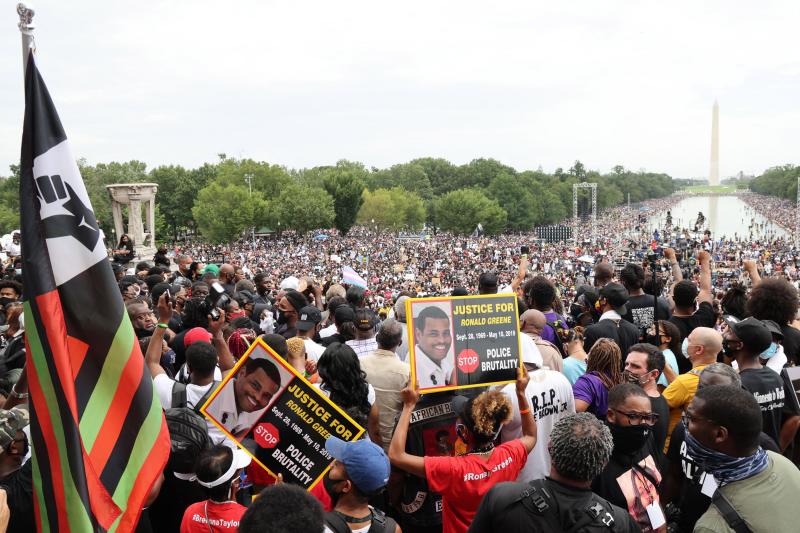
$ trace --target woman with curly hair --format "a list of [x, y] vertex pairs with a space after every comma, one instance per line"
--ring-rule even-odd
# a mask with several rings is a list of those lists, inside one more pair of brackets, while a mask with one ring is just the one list
[[778, 324], [783, 334], [783, 348], [790, 365], [796, 365], [800, 359], [800, 331], [788, 325], [793, 321], [798, 310], [798, 296], [797, 289], [790, 283], [782, 278], [767, 278], [760, 282], [752, 290], [746, 307], [747, 313], [760, 320], [772, 320]]
[[529, 380], [527, 373], [523, 367], [518, 374], [516, 389], [523, 434], [520, 439], [512, 440], [495, 447], [494, 443], [503, 427], [512, 417], [512, 403], [504, 394], [496, 390], [487, 391], [472, 399], [455, 395], [451, 404], [453, 411], [458, 416], [455, 429], [457, 437], [466, 445], [467, 453], [456, 457], [428, 456], [421, 457], [407, 453], [406, 447], [407, 436], [411, 415], [419, 398], [417, 388], [406, 388], [401, 393], [404, 405], [389, 448], [389, 458], [395, 467], [427, 480], [430, 489], [442, 495], [442, 533], [466, 533], [484, 495], [497, 483], [515, 480], [525, 464], [528, 456], [536, 443], [537, 429], [525, 391]]
[[331, 343], [320, 357], [317, 363], [317, 370], [320, 381], [316, 386], [343, 410], [355, 408], [368, 418], [368, 434], [371, 441], [381, 446], [382, 442], [379, 429], [379, 413], [374, 389], [366, 380], [366, 374], [362, 371], [358, 357], [353, 349], [349, 345], [338, 343]]
[[589, 351], [586, 373], [578, 378], [573, 387], [576, 412], [591, 412], [601, 420], [605, 420], [608, 409], [608, 391], [614, 386], [624, 382], [621, 366], [621, 352], [619, 347], [613, 340], [606, 338], [599, 338]]

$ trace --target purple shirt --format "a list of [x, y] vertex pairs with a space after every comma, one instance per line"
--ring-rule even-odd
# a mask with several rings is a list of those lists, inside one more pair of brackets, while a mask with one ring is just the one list
[[573, 391], [575, 400], [581, 400], [589, 404], [587, 411], [593, 413], [599, 420], [606, 420], [608, 405], [608, 391], [598, 376], [596, 370], [579, 377], [573, 386]]
[[[542, 329], [541, 338], [550, 342], [557, 346], [561, 346], [561, 339], [557, 340], [557, 336], [553, 328], [548, 324]], [[560, 320], [564, 321], [562, 325], [566, 328], [566, 321], [563, 317], [552, 311], [550, 312], [544, 313], [547, 323], [555, 323]]]

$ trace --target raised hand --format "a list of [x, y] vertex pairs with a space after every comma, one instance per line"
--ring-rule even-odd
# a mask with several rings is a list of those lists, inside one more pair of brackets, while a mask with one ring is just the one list
[[53, 238], [71, 236], [80, 242], [90, 251], [94, 250], [100, 237], [98, 225], [91, 209], [84, 205], [69, 183], [62, 181], [61, 176], [56, 174], [51, 176], [41, 176], [36, 179], [40, 203], [54, 207], [58, 206], [69, 214], [56, 214], [48, 216], [42, 219], [44, 225], [46, 238]]

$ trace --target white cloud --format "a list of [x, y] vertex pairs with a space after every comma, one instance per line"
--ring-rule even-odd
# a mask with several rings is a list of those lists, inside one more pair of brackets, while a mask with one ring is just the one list
[[[800, 101], [796, 96], [800, 73], [795, 31], [800, 18], [800, 4], [791, 1], [637, 2], [466, 2], [240, 2], [179, 1], [129, 4], [89, 1], [76, 4], [41, 0], [36, 3], [40, 65], [77, 154], [93, 162], [139, 158], [153, 165], [166, 163], [199, 164], [222, 152], [298, 167], [330, 163], [340, 158], [359, 159], [369, 166], [384, 166], [425, 155], [443, 156], [459, 164], [477, 156], [495, 157], [520, 169], [566, 167], [579, 158], [590, 168], [605, 170], [616, 164], [667, 172], [676, 177], [704, 176], [708, 170], [711, 106], [715, 97], [721, 104], [721, 173], [758, 172], [769, 166], [797, 161], [795, 148]], [[0, 86], [0, 165], [17, 161], [22, 111], [21, 65], [18, 36], [7, 30], [0, 37], [5, 53], [0, 59], [0, 74], [12, 82]]]

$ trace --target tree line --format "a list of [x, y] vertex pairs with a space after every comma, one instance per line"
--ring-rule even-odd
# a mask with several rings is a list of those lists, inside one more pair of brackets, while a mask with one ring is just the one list
[[760, 175], [751, 180], [749, 186], [750, 190], [757, 193], [776, 196], [796, 202], [797, 196], [797, 182], [800, 175], [800, 167], [790, 164], [770, 168]]
[[[567, 170], [557, 169], [551, 175], [540, 170], [519, 171], [494, 159], [477, 159], [460, 166], [440, 158], [420, 158], [384, 169], [370, 168], [359, 162], [342, 160], [331, 166], [295, 169], [259, 161], [231, 158], [219, 153], [219, 160], [190, 170], [178, 165], [159, 166], [148, 171], [145, 163], [136, 161], [89, 164], [82, 159], [78, 163], [99, 223], [111, 240], [113, 223], [106, 185], [117, 183], [152, 182], [159, 186], [156, 198], [156, 230], [159, 240], [176, 240], [185, 234], [199, 234], [211, 242], [227, 242], [238, 238], [252, 228], [274, 232], [292, 230], [304, 233], [317, 229], [334, 227], [345, 234], [354, 224], [373, 225], [376, 229], [418, 231], [427, 223], [442, 230], [463, 234], [472, 233], [479, 222], [488, 234], [531, 230], [536, 226], [559, 222], [572, 214], [573, 183], [597, 182], [598, 209], [670, 195], [676, 189], [672, 179], [664, 173], [634, 172], [617, 165], [606, 175], [586, 168], [579, 160]], [[12, 166], [10, 176], [0, 179], [0, 232], [6, 233], [19, 226], [19, 167]], [[580, 198], [579, 207], [583, 213], [589, 210], [588, 192]]]

